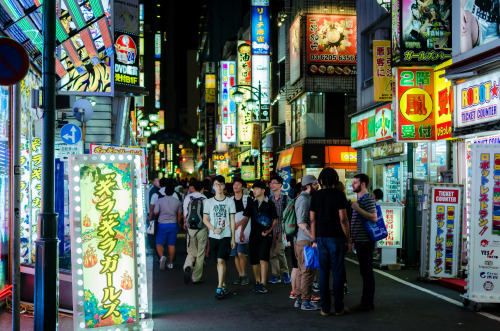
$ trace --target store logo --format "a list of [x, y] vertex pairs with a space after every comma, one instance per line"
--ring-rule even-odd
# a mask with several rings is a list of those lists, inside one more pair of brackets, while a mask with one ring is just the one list
[[486, 279], [496, 279], [494, 280], [498, 279], [498, 273], [490, 272], [481, 272], [480, 275], [481, 278]]
[[489, 243], [486, 239], [482, 239], [484, 240], [481, 240], [480, 246], [483, 247], [487, 247]]
[[136, 45], [132, 38], [126, 35], [121, 35], [117, 40], [115, 45], [117, 57], [118, 61], [125, 64], [134, 64], [136, 59], [137, 51]]
[[484, 234], [488, 228], [489, 227], [485, 225], [479, 233], [482, 237]]
[[483, 263], [487, 266], [489, 266], [493, 265], [493, 262], [492, 261], [486, 261]]
[[483, 284], [483, 288], [487, 291], [492, 291], [494, 288], [494, 284], [492, 282], [488, 281]]
[[485, 255], [490, 259], [498, 259], [498, 255], [495, 255], [495, 250], [490, 250], [492, 251], [486, 250], [481, 250], [481, 255]]

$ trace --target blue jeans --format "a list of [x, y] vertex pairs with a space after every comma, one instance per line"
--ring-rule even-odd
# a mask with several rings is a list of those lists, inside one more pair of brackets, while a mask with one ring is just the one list
[[317, 243], [319, 255], [320, 273], [320, 278], [319, 283], [321, 298], [321, 310], [326, 313], [330, 312], [331, 306], [331, 298], [329, 284], [330, 268], [333, 274], [333, 293], [335, 301], [334, 307], [336, 313], [341, 312], [344, 308], [344, 304], [343, 300], [344, 296], [343, 288], [345, 280], [344, 274], [345, 270], [344, 259], [346, 247], [346, 239], [330, 237], [317, 237]]
[[373, 254], [375, 246], [375, 241], [368, 241], [366, 242], [356, 242], [354, 243], [359, 263], [360, 271], [361, 276], [363, 281], [363, 289], [362, 294], [361, 303], [366, 306], [373, 306], [375, 289], [375, 281], [373, 269]]

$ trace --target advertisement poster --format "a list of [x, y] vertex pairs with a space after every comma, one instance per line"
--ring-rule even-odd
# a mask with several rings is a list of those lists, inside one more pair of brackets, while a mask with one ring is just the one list
[[270, 30], [269, 9], [268, 5], [256, 5], [252, 2], [252, 15], [251, 19], [252, 29], [252, 55], [270, 55]]
[[468, 287], [465, 297], [476, 302], [497, 302], [500, 294], [500, 282], [499, 278], [500, 268], [500, 204], [498, 197], [500, 193], [500, 151], [500, 145], [474, 144], [471, 147], [471, 167], [472, 179], [470, 183], [471, 187], [471, 210], [467, 217], [469, 231], [468, 236], [468, 258], [469, 262]]
[[458, 185], [434, 184], [430, 184], [429, 202], [428, 225], [428, 236], [429, 240], [428, 255], [428, 271], [430, 277], [449, 278], [453, 278], [457, 277], [460, 262], [461, 230], [463, 191], [462, 187]]
[[290, 181], [292, 177], [291, 171], [291, 167], [289, 165], [287, 166], [283, 166], [279, 171], [278, 169], [277, 175], [281, 177], [283, 179], [282, 192], [282, 193], [287, 195], [291, 188], [290, 183]]
[[377, 242], [377, 247], [388, 248], [402, 248], [402, 228], [403, 212], [403, 208], [399, 206], [393, 206], [381, 204], [381, 208], [388, 234], [386, 238]]
[[374, 95], [374, 101], [392, 101], [392, 76], [391, 53], [391, 42], [388, 40], [375, 40], [373, 43], [373, 73]]
[[413, 63], [422, 65], [443, 62], [451, 58], [452, 48], [452, 37], [451, 33], [452, 19], [452, 0], [428, 1], [400, 0], [400, 33], [402, 38], [399, 49], [401, 53], [396, 64], [408, 64]]
[[492, 73], [481, 76], [456, 85], [454, 88], [455, 92], [455, 108], [456, 112], [455, 119], [455, 127], [457, 128], [496, 121], [500, 118], [499, 110], [498, 109], [500, 100], [499, 96], [500, 88], [500, 72], [497, 71]]
[[102, 154], [111, 155], [126, 155], [139, 156], [141, 161], [141, 176], [142, 184], [148, 184], [147, 179], [146, 166], [147, 168], [147, 155], [144, 149], [139, 147], [126, 147], [106, 145], [100, 145], [92, 143], [90, 146], [90, 154], [95, 154], [104, 155]]
[[161, 66], [161, 62], [159, 61], [155, 61], [155, 107], [156, 109], [160, 109], [161, 107], [161, 102], [160, 104], [161, 98], [160, 92], [161, 92], [160, 84]]
[[256, 174], [255, 173], [255, 169], [254, 165], [242, 165], [241, 168], [241, 178], [247, 182], [251, 182], [255, 181]]
[[41, 210], [41, 204], [42, 192], [41, 188], [42, 180], [41, 176], [42, 168], [42, 157], [41, 152], [42, 144], [40, 138], [33, 138], [31, 145], [31, 175], [30, 192], [29, 196], [31, 207], [31, 262], [35, 262], [36, 243], [35, 242], [38, 238], [38, 232], [37, 228], [38, 224], [38, 215]]
[[363, 146], [374, 144], [376, 142], [375, 133], [375, 110], [370, 110], [362, 114], [351, 117], [351, 148], [357, 148]]
[[434, 105], [433, 97], [434, 93], [434, 73], [432, 68], [401, 67], [393, 69], [395, 81], [396, 92], [393, 98], [395, 106], [397, 136], [397, 141], [432, 141], [436, 139], [435, 128]]
[[300, 28], [300, 21], [301, 17], [299, 16], [293, 23], [290, 28], [289, 35], [289, 49], [290, 55], [289, 53], [290, 61], [290, 84], [295, 83], [299, 79], [301, 74], [300, 57], [300, 37], [301, 33]]
[[236, 65], [235, 61], [221, 61], [220, 84], [220, 106], [222, 137], [222, 143], [235, 143], [237, 134], [236, 129], [237, 114], [236, 111], [236, 104], [232, 98], [233, 91], [232, 86], [236, 85]]
[[139, 33], [139, 0], [114, 0], [114, 26], [115, 30], [122, 31], [138, 35]]
[[[264, 122], [270, 122], [270, 95], [271, 91], [270, 86], [270, 57], [262, 55], [253, 55], [252, 58], [252, 86], [257, 89], [259, 88], [259, 84], [260, 82], [261, 98], [261, 107], [260, 114], [262, 118], [261, 121]], [[259, 119], [259, 114], [256, 109], [253, 114], [253, 121], [258, 123]]]
[[500, 35], [498, 27], [499, 21], [500, 0], [461, 0], [461, 16], [460, 29], [462, 32], [460, 36], [460, 52], [464, 53], [474, 48], [481, 46], [498, 39]]
[[134, 86], [139, 86], [139, 59], [138, 48], [139, 36], [128, 34], [123, 34], [118, 32], [114, 34], [117, 36], [115, 44], [116, 53], [114, 69], [114, 77], [115, 83]]
[[315, 15], [307, 15], [306, 28], [306, 60], [310, 74], [322, 74], [342, 76], [350, 76], [355, 74], [355, 69], [357, 54], [357, 35], [356, 16], [313, 14]]
[[391, 10], [392, 30], [391, 28], [392, 34], [392, 38], [391, 42], [392, 50], [392, 62], [396, 64], [400, 63], [401, 55], [401, 33], [400, 35], [401, 27], [401, 21], [400, 8], [401, 0], [392, 0]]
[[450, 60], [437, 67], [434, 70], [435, 82], [434, 80], [435, 86], [434, 98], [435, 110], [436, 134], [436, 139], [439, 140], [452, 138], [452, 113], [454, 106], [453, 89], [451, 86], [451, 81], [449, 81], [445, 78], [440, 76], [444, 74], [444, 69], [451, 64], [452, 60]]
[[374, 117], [375, 125], [375, 138], [376, 142], [387, 140], [393, 138], [393, 120], [392, 103], [385, 105], [375, 109], [375, 119]]
[[[237, 41], [238, 61], [237, 81], [238, 85], [244, 85], [251, 86], [252, 82], [251, 71], [251, 43], [248, 41]], [[251, 136], [252, 114], [246, 107], [244, 102], [238, 106], [238, 126], [237, 124], [238, 132], [238, 143], [240, 147], [250, 146], [251, 142]], [[239, 91], [244, 93], [244, 100], [247, 100], [251, 98], [251, 92], [241, 89]]]

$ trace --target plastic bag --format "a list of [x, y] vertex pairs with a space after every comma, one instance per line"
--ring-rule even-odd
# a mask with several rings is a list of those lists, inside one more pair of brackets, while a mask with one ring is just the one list
[[319, 254], [317, 248], [309, 247], [311, 246], [307, 246], [305, 247], [304, 248], [304, 254], [305, 266], [308, 268], [315, 269], [319, 269]]

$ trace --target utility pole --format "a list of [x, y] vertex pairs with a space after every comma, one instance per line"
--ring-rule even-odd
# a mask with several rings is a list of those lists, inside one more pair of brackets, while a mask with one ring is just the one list
[[407, 143], [407, 156], [408, 178], [407, 196], [406, 203], [406, 228], [406, 245], [405, 243], [406, 251], [406, 261], [407, 266], [413, 267], [417, 265], [416, 230], [416, 216], [415, 193], [413, 187], [413, 176], [414, 150], [414, 143]]
[[34, 329], [38, 331], [47, 330], [58, 330], [58, 299], [59, 265], [57, 229], [57, 213], [55, 213], [55, 161], [54, 157], [55, 139], [55, 129], [56, 111], [55, 107], [56, 81], [55, 60], [54, 56], [56, 44], [56, 0], [45, 0], [43, 4], [43, 39], [44, 43], [43, 54], [43, 100], [42, 139], [41, 150], [42, 164], [41, 173], [42, 191], [41, 212], [38, 216], [38, 237], [36, 241], [35, 262], [35, 292], [34, 296], [35, 306]]

